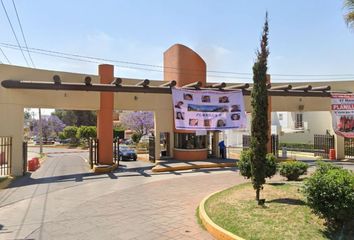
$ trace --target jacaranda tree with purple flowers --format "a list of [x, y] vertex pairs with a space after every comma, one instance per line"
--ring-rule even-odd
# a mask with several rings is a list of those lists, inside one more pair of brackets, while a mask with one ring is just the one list
[[[42, 135], [44, 139], [55, 136], [58, 136], [59, 132], [63, 131], [65, 125], [57, 116], [53, 115], [49, 116], [43, 116], [42, 119]], [[31, 124], [33, 127], [33, 135], [39, 135], [39, 121], [38, 119], [34, 119]]]
[[148, 134], [153, 128], [154, 130], [154, 116], [153, 112], [137, 111], [133, 112], [124, 112], [120, 114], [119, 118], [123, 126], [134, 131], [134, 132], [140, 136], [142, 136]]

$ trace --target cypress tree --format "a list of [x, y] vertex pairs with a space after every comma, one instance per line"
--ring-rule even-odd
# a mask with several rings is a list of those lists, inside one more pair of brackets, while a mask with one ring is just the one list
[[268, 107], [267, 78], [267, 59], [269, 54], [268, 45], [268, 12], [266, 16], [261, 39], [260, 50], [257, 50], [257, 58], [253, 68], [253, 83], [254, 83], [251, 95], [252, 114], [251, 137], [251, 171], [252, 177], [251, 177], [253, 186], [256, 191], [256, 199], [260, 205], [260, 190], [262, 189], [265, 182], [265, 164], [267, 151], [268, 133], [269, 128], [268, 121], [268, 115], [267, 111]]

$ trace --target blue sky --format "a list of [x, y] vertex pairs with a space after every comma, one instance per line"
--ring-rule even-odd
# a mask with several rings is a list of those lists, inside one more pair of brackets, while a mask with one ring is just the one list
[[[98, 1], [88, 0], [50, 0], [15, 0], [29, 47], [33, 47], [91, 56], [158, 65], [163, 64], [163, 52], [175, 43], [181, 43], [198, 52], [206, 61], [208, 70], [226, 71], [251, 73], [264, 21], [265, 10], [268, 10], [270, 18], [270, 43], [269, 74], [351, 74], [354, 80], [354, 31], [347, 28], [344, 22], [342, 0], [299, 0], [295, 1], [285, 0], [181, 0], [175, 1], [159, 0], [127, 0], [123, 1], [103, 0]], [[35, 54], [32, 54], [36, 66], [40, 68], [93, 74], [97, 74], [97, 64], [74, 61]], [[116, 64], [116, 76], [137, 78], [162, 79], [162, 73], [135, 69], [124, 68], [123, 64]], [[0, 8], [0, 42], [16, 44], [3, 10]], [[22, 56], [18, 51], [2, 47], [13, 64], [26, 66]], [[11, 0], [3, 0], [7, 8], [22, 44], [22, 40]], [[208, 81], [242, 82], [250, 80], [233, 77], [231, 78], [208, 77]], [[293, 81], [295, 77], [273, 77], [273, 81], [282, 81], [286, 79]], [[312, 77], [316, 79], [328, 80], [328, 77]], [[0, 61], [7, 62], [1, 54]], [[296, 77], [305, 81], [309, 78]]]

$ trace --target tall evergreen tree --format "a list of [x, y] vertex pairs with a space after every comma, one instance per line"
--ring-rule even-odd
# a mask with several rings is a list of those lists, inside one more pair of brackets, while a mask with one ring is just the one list
[[268, 133], [269, 128], [268, 121], [268, 115], [267, 111], [268, 107], [267, 78], [267, 59], [269, 54], [268, 45], [268, 12], [266, 16], [261, 39], [260, 50], [257, 50], [257, 58], [253, 68], [253, 81], [254, 83], [251, 95], [252, 114], [251, 137], [251, 169], [252, 177], [251, 177], [253, 186], [256, 191], [256, 199], [259, 203], [260, 196], [260, 192], [265, 182], [265, 164], [267, 151]]

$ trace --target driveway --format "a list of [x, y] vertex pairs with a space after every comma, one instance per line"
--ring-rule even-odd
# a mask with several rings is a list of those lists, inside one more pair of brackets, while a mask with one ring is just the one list
[[[212, 239], [210, 235], [198, 226], [195, 216], [195, 210], [199, 202], [208, 194], [244, 181], [234, 169], [223, 170], [191, 171], [179, 173], [168, 173], [154, 174], [147, 168], [131, 168], [111, 174], [95, 175], [89, 172], [88, 165], [81, 154], [50, 154], [40, 169], [28, 176], [18, 179], [7, 189], [0, 191], [0, 239]], [[127, 165], [137, 163], [121, 162]]]
[[[150, 163], [125, 161], [120, 163], [124, 165], [116, 173], [97, 175], [91, 173], [85, 160], [87, 153], [66, 152], [62, 153], [49, 154], [47, 159], [37, 171], [25, 177], [17, 179], [6, 190], [0, 190], [0, 239], [117, 239], [212, 239], [210, 235], [198, 226], [195, 216], [195, 211], [200, 201], [206, 196], [215, 191], [227, 188], [245, 181], [235, 169], [211, 169], [205, 170], [165, 173], [152, 173]], [[336, 163], [348, 168], [353, 169], [354, 163]]]

